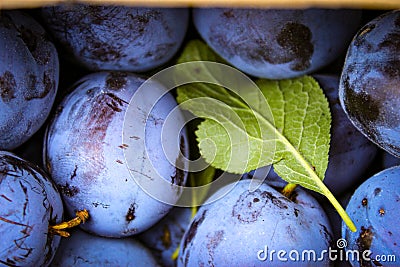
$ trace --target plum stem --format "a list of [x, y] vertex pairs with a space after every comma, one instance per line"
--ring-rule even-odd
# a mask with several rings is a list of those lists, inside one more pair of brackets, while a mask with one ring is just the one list
[[173, 261], [177, 260], [177, 259], [179, 255], [180, 246], [178, 246], [175, 250], [171, 256], [171, 258]]
[[281, 193], [286, 197], [290, 199], [291, 196], [293, 192], [297, 186], [298, 185], [293, 183], [289, 183], [283, 188]]
[[49, 229], [51, 233], [59, 235], [63, 237], [69, 237], [70, 235], [71, 234], [64, 230], [66, 229], [74, 227], [75, 227], [87, 221], [89, 217], [89, 213], [85, 208], [84, 210], [80, 210], [76, 212], [76, 217], [66, 222], [62, 222], [60, 223], [55, 225], [49, 226]]

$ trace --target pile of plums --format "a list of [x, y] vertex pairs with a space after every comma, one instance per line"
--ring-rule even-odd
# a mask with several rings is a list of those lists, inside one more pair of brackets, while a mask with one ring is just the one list
[[[400, 266], [400, 166], [400, 74], [400, 11], [341, 9], [154, 8], [72, 4], [22, 10], [1, 10], [0, 16], [0, 265], [9, 266], [298, 266]], [[298, 186], [289, 199], [280, 192], [286, 183], [272, 170], [268, 173], [262, 169], [246, 174], [231, 191], [218, 200], [195, 209], [174, 206], [181, 196], [180, 186], [187, 185], [190, 173], [178, 166], [182, 157], [191, 158], [196, 154], [196, 136], [191, 127], [179, 128], [186, 115], [177, 108], [175, 90], [169, 91], [162, 83], [150, 82], [144, 91], [141, 87], [151, 75], [174, 64], [188, 41], [200, 38], [227, 63], [253, 78], [285, 79], [311, 74], [324, 90], [332, 112], [331, 143], [325, 183], [344, 206], [357, 227], [357, 232], [350, 231], [323, 197]], [[81, 210], [87, 211], [90, 217], [67, 237], [61, 237], [55, 226], [72, 219]], [[149, 194], [139, 183], [147, 183], [156, 187], [171, 203], [165, 203]], [[249, 190], [249, 179], [257, 175], [266, 176], [265, 182], [253, 192]], [[163, 127], [171, 113], [176, 125]], [[165, 92], [154, 104], [148, 101], [161, 91]], [[130, 101], [140, 89], [140, 101]], [[329, 257], [334, 248], [336, 258]], [[134, 134], [126, 136], [130, 129]]]

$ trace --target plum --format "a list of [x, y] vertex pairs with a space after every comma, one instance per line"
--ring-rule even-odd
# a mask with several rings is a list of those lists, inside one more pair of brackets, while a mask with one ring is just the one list
[[342, 236], [348, 243], [346, 247], [346, 251], [351, 251], [360, 257], [348, 257], [353, 266], [400, 266], [400, 226], [398, 222], [400, 215], [399, 203], [400, 201], [400, 180], [398, 179], [400, 174], [400, 167], [393, 167], [379, 172], [368, 179], [357, 188], [351, 198], [345, 210], [353, 220], [358, 230], [357, 232], [351, 232], [343, 223], [342, 230]]
[[[164, 123], [167, 115], [178, 105], [170, 93], [166, 93], [157, 103], [149, 103], [149, 96], [160, 91], [165, 92], [165, 88], [159, 83], [151, 82], [140, 101], [144, 105], [154, 105], [148, 117], [141, 113], [143, 107], [135, 103], [128, 104], [146, 79], [137, 75], [120, 72], [100, 72], [85, 76], [74, 85], [75, 89], [63, 100], [47, 130], [44, 148], [44, 164], [60, 190], [67, 211], [71, 217], [78, 210], [86, 209], [91, 217], [82, 227], [89, 232], [108, 237], [122, 237], [136, 234], [150, 227], [163, 217], [173, 206], [160, 201], [142, 189], [141, 181], [156, 182], [152, 186], [159, 190], [174, 203], [179, 199], [181, 191], [172, 185], [184, 185], [188, 174], [176, 166], [179, 162], [181, 156], [180, 151], [188, 156], [186, 134], [183, 129], [179, 135], [167, 131], [182, 125], [183, 118], [181, 112], [175, 113], [174, 124], [166, 128]], [[132, 127], [144, 132], [146, 136], [140, 137], [135, 135], [124, 136], [129, 139], [126, 143], [123, 134], [125, 127]], [[170, 162], [164, 153], [176, 156], [176, 162]], [[130, 110], [138, 111], [139, 115], [135, 118], [126, 113]], [[159, 177], [165, 182], [166, 186], [157, 183]], [[167, 139], [161, 140], [161, 133], [167, 135]], [[139, 145], [145, 141], [145, 148]], [[157, 172], [156, 177], [153, 170]]]
[[146, 231], [140, 234], [138, 237], [146, 246], [150, 248], [162, 266], [167, 267], [172, 267], [176, 266], [176, 261], [172, 257], [175, 252], [178, 248], [183, 236], [191, 221], [192, 217], [192, 208], [174, 207], [164, 218], [155, 225]]
[[63, 239], [51, 265], [52, 267], [61, 266], [145, 266], [158, 266], [158, 265], [154, 257], [148, 249], [142, 244], [136, 240], [131, 238], [113, 239], [115, 238], [106, 238], [92, 235], [76, 228], [71, 234], [71, 237]]
[[290, 78], [310, 73], [330, 63], [345, 50], [359, 26], [361, 17], [361, 11], [341, 9], [306, 9], [302, 10], [256, 9], [199, 8], [193, 10], [193, 18], [195, 26], [202, 37], [214, 51], [235, 67], [246, 73], [257, 77], [275, 79]]
[[19, 11], [2, 11], [0, 17], [0, 56], [1, 60], [0, 69], [0, 149], [7, 150], [11, 150], [19, 146], [26, 141], [43, 125], [49, 114], [53, 104], [57, 90], [59, 75], [59, 64], [58, 55], [55, 46], [49, 39], [44, 29], [31, 17], [27, 14]]
[[48, 266], [53, 258], [60, 241], [60, 236], [56, 235], [49, 231], [49, 226], [61, 222], [63, 215], [63, 206], [59, 192], [46, 173], [37, 167], [12, 153], [4, 151], [0, 151], [0, 233], [1, 237], [0, 242], [0, 264], [7, 266]]
[[[312, 265], [319, 266], [330, 266], [330, 261], [328, 255], [317, 261], [314, 257], [320, 258], [322, 251], [328, 250], [332, 240], [331, 226], [325, 213], [316, 200], [299, 187], [295, 189], [295, 196], [293, 200], [287, 198], [280, 193], [279, 189], [264, 183], [254, 191], [248, 191], [251, 181], [247, 179], [238, 182], [232, 190], [218, 200], [210, 204], [204, 205], [200, 208], [186, 231], [181, 243], [179, 256], [177, 262], [178, 266], [264, 266], [268, 265], [277, 266], [308, 266]], [[306, 251], [315, 251], [315, 255], [305, 255]], [[226, 189], [222, 188], [214, 194], [219, 194]], [[283, 249], [287, 254], [277, 252]], [[281, 260], [277, 257], [286, 258], [287, 261]], [[274, 184], [280, 188], [282, 184]], [[294, 250], [299, 253], [296, 257]], [[306, 261], [300, 260], [305, 256]]]
[[400, 165], [400, 158], [396, 157], [391, 154], [387, 152], [383, 152], [382, 155], [382, 166], [384, 169]]
[[189, 12], [187, 8], [143, 8], [123, 6], [106, 6], [79, 4], [73, 5], [62, 5], [49, 7], [42, 9], [42, 16], [46, 23], [50, 32], [61, 45], [67, 55], [90, 70], [94, 71], [103, 70], [114, 70], [140, 72], [151, 70], [165, 63], [173, 57], [182, 43], [187, 29]]
[[400, 93], [399, 89], [400, 85], [400, 10], [385, 13], [368, 23], [360, 29], [353, 39], [348, 49], [340, 80], [339, 94], [341, 105], [352, 122], [362, 133], [379, 146], [388, 152], [400, 158]]

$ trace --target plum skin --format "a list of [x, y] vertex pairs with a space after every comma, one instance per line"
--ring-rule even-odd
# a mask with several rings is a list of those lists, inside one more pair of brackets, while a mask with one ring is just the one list
[[397, 10], [383, 14], [368, 23], [363, 27], [359, 31], [354, 37], [348, 49], [340, 80], [339, 95], [341, 104], [352, 123], [367, 137], [376, 144], [388, 152], [400, 158], [400, 114], [398, 111], [400, 107], [400, 96], [399, 92], [400, 82], [400, 77], [399, 73], [400, 65], [400, 11]]
[[63, 217], [63, 205], [61, 198], [57, 189], [46, 173], [32, 164], [9, 152], [0, 151], [0, 232], [1, 236], [0, 247], [0, 263], [10, 266], [48, 266], [53, 258], [60, 242], [60, 236], [54, 234], [49, 232], [49, 225], [53, 225], [62, 221]]
[[143, 8], [124, 6], [108, 6], [77, 4], [75, 5], [61, 5], [42, 9], [42, 17], [46, 22], [49, 31], [60, 44], [66, 54], [91, 71], [112, 70], [138, 72], [148, 71], [168, 62], [178, 50], [184, 39], [188, 25], [189, 13], [187, 8]]
[[198, 8], [193, 10], [193, 18], [196, 28], [202, 37], [213, 50], [228, 62], [240, 70], [250, 75], [262, 78], [275, 79], [291, 78], [310, 73], [332, 62], [340, 53], [345, 51], [346, 47], [357, 30], [360, 22], [361, 14], [360, 10], [346, 10], [306, 9], [302, 10], [256, 9]]
[[[75, 89], [63, 100], [47, 130], [44, 147], [44, 163], [60, 191], [69, 215], [73, 216], [77, 210], [87, 209], [91, 218], [81, 226], [86, 231], [107, 237], [125, 237], [140, 233], [150, 227], [163, 217], [173, 207], [155, 199], [142, 190], [132, 175], [136, 175], [144, 179], [150, 179], [143, 170], [131, 170], [131, 166], [125, 161], [125, 153], [133, 153], [141, 156], [141, 166], [148, 166], [152, 162], [162, 178], [166, 179], [170, 185], [175, 184], [183, 185], [186, 180], [187, 174], [180, 171], [165, 158], [160, 142], [157, 138], [161, 135], [165, 113], [171, 110], [176, 106], [176, 102], [170, 94], [165, 95], [154, 107], [154, 112], [150, 114], [154, 121], [146, 121], [142, 118], [137, 121], [131, 122], [136, 127], [146, 127], [146, 131], [150, 136], [145, 140], [148, 147], [148, 157], [132, 145], [124, 144], [122, 136], [125, 116], [131, 98], [145, 79], [137, 75], [119, 72], [100, 72], [85, 76], [74, 85]], [[180, 195], [173, 187], [166, 186], [164, 193], [177, 201]], [[186, 142], [185, 132], [182, 132], [181, 141]], [[153, 84], [154, 88], [160, 88], [161, 84]]]
[[[356, 233], [352, 232], [342, 223], [342, 238], [346, 239], [348, 243], [346, 250], [355, 250], [359, 251], [361, 261], [354, 260], [350, 261], [353, 266], [382, 266], [378, 264], [393, 266], [399, 266], [400, 260], [400, 245], [399, 241], [400, 235], [400, 225], [397, 223], [400, 216], [399, 208], [399, 184], [400, 166], [386, 169], [372, 176], [359, 186], [351, 197], [346, 209], [346, 211], [352, 219], [358, 230]], [[372, 254], [370, 255], [371, 259], [378, 255], [395, 255], [396, 262], [381, 262], [363, 261], [361, 255], [365, 250], [370, 250]]]
[[79, 229], [76, 229], [71, 232], [71, 237], [62, 240], [60, 246], [52, 263], [53, 267], [60, 266], [158, 266], [158, 265], [152, 254], [145, 246], [135, 239], [130, 239], [126, 238], [122, 239], [105, 238], [89, 234]]
[[176, 266], [176, 261], [172, 259], [172, 255], [178, 248], [186, 229], [187, 229], [192, 219], [192, 208], [180, 207], [174, 207], [166, 216], [155, 225], [138, 236], [139, 239], [148, 247], [149, 247], [162, 266], [167, 267], [172, 267]]
[[26, 141], [43, 125], [51, 110], [57, 90], [59, 78], [59, 64], [58, 55], [55, 46], [49, 39], [47, 34], [40, 24], [27, 14], [20, 11], [2, 11], [0, 18], [0, 56], [1, 60], [0, 69], [0, 149], [11, 150], [16, 148]]
[[[194, 217], [181, 242], [179, 255], [177, 263], [178, 266], [264, 266], [269, 263], [275, 266], [309, 266], [310, 262], [292, 261], [280, 262], [276, 257], [272, 260], [260, 261], [257, 256], [258, 251], [264, 249], [266, 245], [271, 250], [284, 250], [288, 253], [292, 250], [302, 251], [314, 249], [318, 255], [323, 250], [328, 250], [332, 240], [331, 228], [327, 216], [317, 201], [299, 187], [295, 191], [297, 203], [285, 197], [279, 192], [268, 184], [264, 183], [253, 192], [249, 191], [250, 180], [240, 180], [231, 191], [215, 202], [202, 206]], [[314, 262], [316, 266], [330, 266], [329, 258], [325, 257], [322, 261]]]

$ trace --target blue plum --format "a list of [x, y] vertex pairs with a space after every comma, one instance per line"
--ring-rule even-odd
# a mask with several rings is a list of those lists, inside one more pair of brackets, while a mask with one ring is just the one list
[[[320, 258], [322, 250], [328, 250], [332, 240], [331, 226], [325, 213], [316, 200], [300, 188], [296, 188], [294, 201], [282, 195], [278, 189], [264, 183], [253, 192], [249, 191], [250, 180], [246, 179], [238, 182], [232, 190], [215, 202], [205, 205], [200, 208], [186, 231], [180, 246], [180, 251], [177, 266], [264, 266], [268, 265], [277, 266], [330, 266], [330, 258], [326, 256], [317, 261], [313, 256]], [[310, 255], [309, 261], [301, 261], [305, 251], [314, 250], [315, 255]], [[214, 194], [220, 194], [226, 189], [222, 188]], [[278, 253], [279, 250], [284, 250], [287, 254]], [[286, 258], [287, 261], [281, 260], [277, 257]], [[273, 185], [281, 188], [282, 184]], [[299, 255], [295, 254], [292, 250], [296, 250]]]
[[[171, 94], [167, 93], [156, 103], [150, 103], [149, 96], [166, 90], [161, 84], [153, 82], [138, 103], [129, 103], [145, 80], [137, 75], [120, 72], [100, 72], [85, 76], [74, 85], [75, 89], [63, 100], [47, 130], [44, 148], [44, 164], [60, 190], [67, 211], [72, 218], [77, 210], [87, 209], [91, 217], [82, 227], [89, 232], [108, 237], [121, 237], [133, 235], [143, 231], [150, 227], [163, 217], [173, 206], [159, 201], [151, 194], [143, 190], [139, 183], [156, 182], [154, 188], [159, 190], [174, 203], [179, 199], [181, 191], [172, 185], [184, 185], [188, 174], [177, 167], [181, 156], [180, 151], [188, 156], [186, 134], [184, 130], [177, 134], [168, 132], [184, 124], [182, 114], [178, 112], [174, 118], [174, 123], [169, 129], [164, 122], [171, 111], [178, 105]], [[134, 135], [125, 136], [130, 140], [125, 141], [123, 134], [125, 128], [133, 128], [146, 133], [142, 137]], [[143, 107], [138, 104], [154, 106], [148, 117], [141, 113]], [[174, 154], [177, 162], [170, 162], [164, 153]], [[128, 110], [140, 112], [135, 118], [127, 114]], [[158, 182], [157, 177], [164, 179], [166, 186], [162, 186]], [[159, 173], [156, 178], [153, 174], [153, 169]], [[160, 139], [165, 131], [166, 139]]]
[[218, 54], [235, 67], [248, 74], [262, 78], [277, 79], [294, 77], [313, 72], [335, 60], [345, 50], [359, 26], [362, 12], [358, 10], [310, 9], [299, 10], [255, 9], [242, 9], [210, 8], [208, 9], [194, 9], [193, 18], [195, 26], [202, 37]]
[[63, 214], [63, 206], [60, 195], [55, 186], [49, 178], [43, 171], [32, 164], [9, 152], [0, 151], [0, 233], [1, 237], [0, 242], [0, 265], [11, 266], [48, 266], [53, 258], [60, 241], [60, 236], [52, 234], [49, 230], [49, 226], [61, 222]]
[[175, 252], [179, 247], [182, 238], [192, 219], [192, 208], [174, 207], [164, 218], [151, 228], [139, 235], [138, 238], [148, 247], [152, 250], [154, 255], [155, 255], [162, 266], [168, 267], [172, 267], [176, 266], [176, 261], [172, 257]]
[[33, 135], [32, 135], [30, 139], [16, 149], [12, 151], [14, 153], [24, 159], [34, 164], [43, 169], [44, 169], [43, 162], [42, 157], [43, 159], [43, 141], [46, 127], [42, 127]]
[[[400, 214], [399, 203], [400, 205], [400, 167], [393, 167], [379, 172], [368, 179], [357, 188], [351, 198], [345, 210], [353, 220], [358, 230], [357, 232], [351, 232], [344, 224], [342, 230], [342, 237], [347, 240], [348, 244], [346, 248], [347, 251], [355, 251], [360, 257], [349, 257], [353, 266], [400, 266], [400, 226], [399, 222]], [[390, 258], [394, 255], [395, 258]]]
[[61, 266], [137, 266], [159, 266], [151, 253], [144, 245], [132, 238], [123, 238], [121, 239], [107, 238], [91, 235], [81, 230], [77, 229], [72, 232], [70, 237], [62, 240], [58, 250], [51, 265], [52, 267]]
[[30, 138], [44, 123], [49, 114], [54, 101], [58, 86], [59, 72], [59, 66], [58, 55], [55, 47], [48, 37], [44, 29], [33, 18], [26, 14], [19, 11], [2, 11], [0, 18], [0, 57], [1, 61], [0, 68], [0, 149], [7, 150], [11, 150], [19, 146]]
[[143, 8], [123, 6], [105, 6], [78, 4], [74, 5], [62, 5], [44, 8], [42, 12], [42, 16], [54, 37], [61, 45], [69, 56], [90, 70], [114, 70], [140, 72], [151, 70], [165, 63], [172, 58], [178, 50], [184, 39], [188, 25], [189, 11], [184, 8], [169, 9], [165, 8]]
[[383, 169], [384, 169], [400, 165], [400, 158], [398, 157], [396, 157], [391, 154], [387, 152], [383, 152], [382, 157], [382, 165]]
[[344, 66], [341, 75], [339, 93], [341, 105], [354, 125], [367, 137], [388, 152], [398, 157], [400, 156], [400, 89], [400, 10], [395, 10], [384, 14], [371, 21], [361, 28], [352, 41], [348, 49]]

